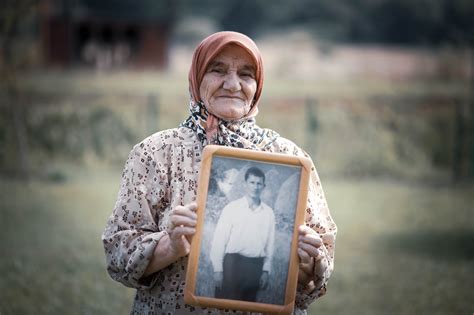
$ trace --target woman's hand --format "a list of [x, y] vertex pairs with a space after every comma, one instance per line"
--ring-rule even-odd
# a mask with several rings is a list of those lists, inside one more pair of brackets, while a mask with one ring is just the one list
[[158, 243], [150, 260], [150, 262], [144, 273], [145, 277], [164, 268], [173, 263], [181, 257], [185, 256], [189, 253], [192, 237], [195, 233], [195, 229], [197, 222], [197, 216], [196, 214], [197, 204], [193, 202], [184, 206], [177, 206], [172, 212], [170, 216], [170, 225], [168, 229], [168, 234], [163, 236]]
[[321, 278], [325, 270], [325, 264], [323, 264], [323, 256], [320, 249], [323, 243], [318, 233], [312, 229], [304, 225], [300, 225], [298, 231], [299, 231], [298, 246], [298, 253], [300, 260], [298, 278], [298, 282], [302, 285], [306, 286], [313, 280], [316, 278]]
[[196, 211], [197, 207], [196, 203], [191, 203], [184, 206], [177, 206], [173, 211], [170, 217], [171, 224], [168, 231], [169, 236], [170, 240], [170, 252], [179, 258], [185, 256], [189, 253], [190, 249], [190, 245], [192, 238], [196, 231], [197, 218]]

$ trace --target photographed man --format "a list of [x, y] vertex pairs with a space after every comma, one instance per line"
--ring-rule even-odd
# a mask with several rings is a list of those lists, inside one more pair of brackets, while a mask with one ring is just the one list
[[249, 301], [256, 301], [256, 296], [259, 289], [265, 289], [268, 284], [274, 245], [275, 221], [273, 210], [261, 200], [261, 194], [265, 186], [265, 175], [258, 167], [250, 167], [245, 174], [245, 196], [229, 203], [223, 210], [217, 223], [213, 239], [210, 256], [214, 270], [214, 280], [216, 288], [215, 297], [220, 298]]

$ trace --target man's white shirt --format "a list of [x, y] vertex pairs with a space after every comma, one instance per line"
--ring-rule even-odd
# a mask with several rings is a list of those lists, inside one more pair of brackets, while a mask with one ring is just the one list
[[261, 202], [259, 206], [252, 210], [249, 205], [246, 196], [231, 202], [224, 208], [217, 223], [211, 247], [210, 257], [214, 268], [214, 272], [223, 272], [223, 261], [225, 254], [239, 254], [244, 256], [253, 258], [264, 257], [264, 261], [263, 270], [270, 272], [272, 256], [273, 256], [275, 232], [275, 219], [273, 211], [269, 206]]

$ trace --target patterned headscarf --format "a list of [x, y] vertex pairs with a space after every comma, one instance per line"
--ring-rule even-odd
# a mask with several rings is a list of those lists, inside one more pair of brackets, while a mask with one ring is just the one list
[[[258, 113], [258, 109], [257, 105], [261, 95], [263, 86], [263, 65], [260, 53], [255, 43], [248, 37], [240, 33], [234, 32], [218, 32], [206, 38], [199, 44], [194, 53], [189, 75], [189, 88], [191, 96], [190, 109], [191, 115], [180, 125], [189, 128], [195, 131], [203, 145], [214, 144], [258, 150], [266, 150], [276, 139], [279, 135], [272, 130], [260, 128], [255, 122], [255, 117]], [[209, 64], [225, 46], [230, 44], [235, 44], [246, 50], [252, 58], [256, 67], [256, 74], [255, 79], [257, 83], [257, 87], [252, 106], [249, 112], [241, 119], [229, 121], [216, 117], [209, 112], [202, 101], [199, 91], [200, 86]]]

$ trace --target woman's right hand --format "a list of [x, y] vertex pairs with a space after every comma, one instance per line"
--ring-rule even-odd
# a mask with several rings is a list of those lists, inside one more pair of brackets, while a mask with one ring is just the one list
[[170, 251], [179, 258], [185, 256], [189, 253], [190, 249], [190, 245], [192, 238], [196, 231], [197, 219], [196, 210], [198, 205], [194, 202], [183, 206], [177, 206], [172, 212], [170, 219], [171, 224], [168, 230], [170, 241]]
[[197, 207], [197, 203], [191, 203], [184, 206], [177, 206], [172, 212], [170, 216], [170, 225], [168, 229], [168, 234], [163, 236], [158, 243], [147, 267], [144, 273], [144, 277], [164, 268], [173, 263], [180, 258], [189, 254], [191, 240], [196, 231], [197, 217], [196, 211]]

